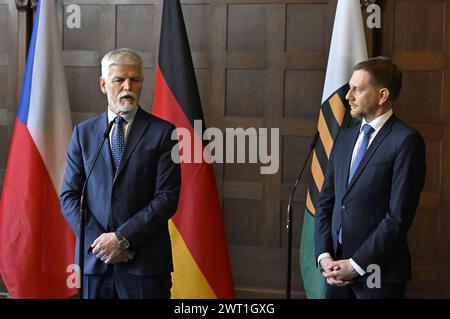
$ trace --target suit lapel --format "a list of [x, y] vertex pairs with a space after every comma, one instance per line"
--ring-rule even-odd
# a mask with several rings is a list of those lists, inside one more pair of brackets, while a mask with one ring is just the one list
[[135, 149], [149, 125], [149, 121], [145, 121], [146, 113], [139, 108], [139, 107], [129, 132], [125, 146], [119, 166], [114, 177], [113, 184], [119, 175], [126, 164], [129, 158]]
[[[370, 145], [363, 157], [348, 186], [344, 195], [344, 198], [346, 194], [347, 194], [361, 174], [371, 158], [374, 154], [383, 141], [389, 134], [391, 132], [393, 123], [397, 120], [394, 114], [391, 117], [380, 130]], [[348, 179], [348, 172], [347, 177]]]

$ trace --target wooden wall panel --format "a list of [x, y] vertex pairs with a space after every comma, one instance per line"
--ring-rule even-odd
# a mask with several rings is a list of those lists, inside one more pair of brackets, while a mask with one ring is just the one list
[[264, 78], [266, 73], [262, 70], [236, 70], [230, 69], [227, 70], [226, 105], [225, 116], [260, 117], [263, 117], [265, 84]]
[[148, 27], [153, 25], [154, 6], [150, 5], [132, 5], [129, 4], [125, 5], [117, 5], [117, 17], [116, 24], [118, 27], [116, 33], [116, 47], [129, 47], [141, 52], [152, 52], [155, 50], [156, 44], [153, 37], [148, 35], [153, 31]]
[[69, 88], [69, 99], [72, 112], [88, 112], [99, 113], [104, 111], [107, 104], [106, 98], [105, 97], [100, 90], [99, 79], [101, 72], [99, 67], [72, 67], [65, 67], [65, 71], [67, 79], [67, 84]]
[[[4, 61], [0, 61], [0, 92], [7, 92], [8, 84], [8, 63], [7, 54], [3, 52], [3, 56], [0, 59]], [[0, 102], [0, 109], [5, 109], [7, 108], [6, 103], [6, 99], [1, 101]]]
[[317, 106], [317, 101], [321, 101], [323, 85], [325, 77], [325, 72], [318, 70], [288, 70], [285, 72], [284, 111], [283, 118], [302, 118], [313, 119], [317, 118], [318, 111]]
[[248, 5], [244, 4], [228, 5], [228, 40], [227, 51], [257, 51], [264, 52], [266, 48], [267, 17], [268, 6], [254, 4]]
[[[404, 76], [403, 81], [404, 83], [401, 94], [399, 97], [395, 111], [400, 115], [403, 120], [410, 122], [438, 123], [442, 121], [443, 110], [444, 78], [445, 74], [441, 71], [415, 71], [417, 70], [411, 71], [406, 69], [403, 73]], [[427, 88], [420, 90], [417, 88]]]
[[314, 52], [327, 54], [328, 50], [330, 34], [330, 22], [333, 20], [334, 12], [330, 12], [329, 4], [325, 3], [316, 3], [288, 4], [286, 10], [287, 10], [286, 25], [286, 46], [287, 50], [296, 50], [300, 52]]
[[399, 51], [414, 52], [424, 52], [428, 51], [437, 52], [443, 52], [444, 46], [445, 14], [445, 1], [428, 2], [424, 1], [408, 1], [402, 2], [398, 1], [395, 3], [394, 34], [394, 49]]
[[183, 6], [183, 15], [185, 20], [186, 28], [187, 33], [191, 51], [197, 52], [202, 51], [207, 53], [209, 49], [210, 39], [211, 11], [211, 6], [207, 4], [196, 5], [192, 4], [188, 4]]
[[[102, 9], [99, 5], [80, 5], [81, 28], [68, 28], [66, 24], [64, 24], [63, 42], [63, 48], [66, 50], [77, 50], [96, 51], [100, 50], [101, 40], [100, 36], [101, 22], [100, 16]], [[64, 21], [66, 21], [68, 17], [67, 10], [64, 10]]]

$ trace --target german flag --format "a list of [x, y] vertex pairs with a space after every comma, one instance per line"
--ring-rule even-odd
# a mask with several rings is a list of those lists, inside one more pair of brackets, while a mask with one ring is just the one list
[[323, 183], [328, 161], [334, 141], [340, 130], [353, 124], [349, 111], [350, 107], [345, 98], [348, 91], [348, 82], [352, 74], [352, 68], [359, 62], [367, 59], [367, 53], [361, 9], [359, 0], [338, 0], [329, 55], [321, 106], [319, 111], [318, 128], [320, 135], [312, 156], [311, 169], [312, 178], [308, 189], [300, 249], [300, 260], [301, 272], [305, 291], [308, 298], [323, 298], [325, 282], [316, 265], [314, 243], [314, 222], [315, 208]]
[[[186, 163], [181, 161], [182, 183], [178, 208], [176, 214], [169, 222], [174, 262], [172, 298], [234, 298], [234, 291], [231, 270], [218, 193], [212, 165], [205, 162], [197, 163]], [[203, 132], [194, 131], [194, 120], [200, 120], [204, 123], [200, 99], [181, 7], [179, 0], [164, 0], [158, 65], [156, 72], [155, 92], [152, 113], [172, 123], [179, 129], [184, 131], [188, 130], [194, 142], [190, 145], [200, 145], [202, 154], [204, 150], [202, 140]], [[192, 149], [190, 154], [194, 154], [199, 149]]]

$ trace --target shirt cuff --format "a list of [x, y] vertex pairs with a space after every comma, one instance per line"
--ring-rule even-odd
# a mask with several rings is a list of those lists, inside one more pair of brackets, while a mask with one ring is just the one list
[[327, 257], [331, 257], [331, 254], [327, 252], [320, 254], [317, 259], [317, 263], [319, 268], [321, 268], [320, 262], [323, 258]]
[[353, 268], [358, 272], [360, 276], [362, 276], [366, 273], [351, 257], [349, 260]]

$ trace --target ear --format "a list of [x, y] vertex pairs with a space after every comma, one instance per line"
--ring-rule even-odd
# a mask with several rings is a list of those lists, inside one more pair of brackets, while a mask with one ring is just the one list
[[99, 80], [100, 87], [102, 92], [105, 94], [107, 93], [106, 88], [106, 82], [103, 77], [100, 77]]
[[378, 104], [381, 105], [382, 105], [388, 102], [390, 95], [390, 93], [388, 89], [387, 88], [383, 88], [379, 90], [379, 100]]

